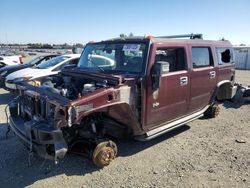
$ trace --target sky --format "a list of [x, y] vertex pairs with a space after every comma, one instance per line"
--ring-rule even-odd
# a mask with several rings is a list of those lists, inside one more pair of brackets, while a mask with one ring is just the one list
[[231, 41], [234, 45], [238, 45], [242, 43], [250, 45], [250, 0], [190, 0], [188, 1], [182, 0], [102, 0], [0, 0], [0, 43], [52, 43], [56, 44], [63, 43], [85, 43], [89, 41], [97, 41], [117, 37], [122, 33], [127, 35], [131, 32], [135, 35], [142, 36], [147, 35], [158, 36], [195, 33], [203, 33], [205, 39], [217, 40], [222, 37]]

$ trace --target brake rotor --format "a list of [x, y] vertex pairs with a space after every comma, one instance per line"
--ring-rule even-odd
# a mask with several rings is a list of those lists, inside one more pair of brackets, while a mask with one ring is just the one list
[[116, 144], [112, 141], [106, 141], [98, 144], [94, 150], [92, 157], [92, 159], [95, 165], [99, 166], [97, 167], [102, 167], [106, 166], [110, 164], [112, 160], [114, 160], [117, 154], [117, 148]]

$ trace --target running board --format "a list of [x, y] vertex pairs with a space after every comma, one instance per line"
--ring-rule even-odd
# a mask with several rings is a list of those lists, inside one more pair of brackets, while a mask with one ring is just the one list
[[185, 124], [190, 122], [198, 118], [202, 117], [204, 113], [209, 107], [209, 105], [207, 106], [201, 110], [195, 113], [185, 117], [169, 123], [152, 130], [151, 130], [147, 132], [143, 135], [137, 137], [134, 139], [141, 141], [145, 141], [150, 140], [161, 135], [179, 127], [185, 125]]

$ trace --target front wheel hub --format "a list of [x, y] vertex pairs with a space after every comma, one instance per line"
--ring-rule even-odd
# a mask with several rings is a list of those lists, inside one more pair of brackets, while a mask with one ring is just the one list
[[106, 166], [110, 164], [112, 160], [114, 160], [117, 155], [117, 148], [116, 144], [112, 141], [103, 141], [105, 142], [100, 142], [95, 148], [92, 157], [92, 159], [95, 165], [99, 166], [97, 167], [102, 167]]

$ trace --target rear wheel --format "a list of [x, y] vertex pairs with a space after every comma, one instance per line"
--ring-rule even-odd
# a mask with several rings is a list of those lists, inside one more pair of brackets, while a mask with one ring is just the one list
[[110, 141], [105, 141], [98, 143], [93, 152], [92, 159], [94, 164], [101, 168], [110, 164], [115, 158], [117, 154], [117, 147], [115, 143], [113, 141], [109, 140]]
[[209, 118], [214, 118], [218, 116], [220, 109], [218, 105], [219, 104], [215, 104], [211, 106], [205, 111], [204, 115]]

